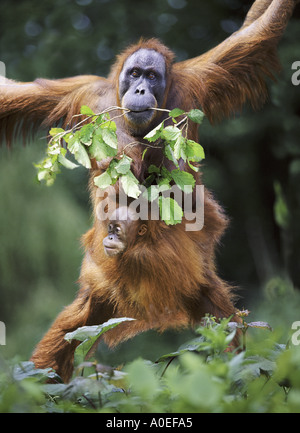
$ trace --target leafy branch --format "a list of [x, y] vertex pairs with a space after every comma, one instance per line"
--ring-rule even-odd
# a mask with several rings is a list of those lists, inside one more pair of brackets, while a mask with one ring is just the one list
[[[70, 169], [74, 169], [81, 165], [89, 169], [91, 168], [91, 157], [100, 160], [117, 155], [118, 144], [117, 140], [115, 118], [120, 117], [119, 115], [111, 119], [109, 112], [120, 107], [112, 107], [96, 115], [88, 106], [82, 106], [80, 115], [73, 116], [76, 117], [84, 115], [84, 119], [76, 124], [70, 130], [65, 130], [62, 128], [53, 128], [49, 131], [50, 137], [47, 150], [47, 157], [34, 167], [38, 168], [37, 181], [45, 181], [48, 186], [53, 184], [58, 173], [60, 173], [60, 165]], [[66, 158], [67, 150], [72, 154], [79, 165]], [[119, 108], [125, 112], [129, 110]]]
[[[89, 169], [91, 168], [91, 159], [99, 161], [111, 159], [107, 169], [100, 175], [94, 178], [94, 184], [103, 190], [119, 181], [124, 191], [127, 196], [136, 199], [142, 194], [143, 188], [147, 190], [143, 196], [151, 202], [158, 199], [161, 218], [168, 224], [175, 224], [182, 221], [183, 211], [175, 200], [169, 197], [164, 197], [162, 193], [171, 188], [171, 184], [175, 184], [182, 190], [187, 186], [194, 188], [195, 180], [192, 174], [180, 169], [179, 163], [180, 159], [187, 163], [192, 170], [197, 172], [198, 168], [191, 163], [197, 163], [205, 157], [203, 147], [194, 141], [187, 138], [189, 121], [201, 124], [205, 115], [200, 111], [196, 109], [186, 112], [177, 108], [172, 110], [160, 109], [155, 110], [168, 112], [169, 116], [143, 138], [150, 144], [146, 144], [142, 159], [150, 147], [161, 148], [164, 156], [173, 163], [176, 169], [169, 171], [163, 165], [159, 166], [151, 165], [148, 170], [148, 175], [142, 186], [131, 170], [132, 159], [126, 153], [127, 148], [140, 144], [136, 142], [128, 143], [120, 152], [118, 148], [117, 129], [115, 119], [125, 115], [129, 110], [118, 107], [112, 107], [96, 115], [88, 106], [82, 106], [80, 114], [75, 117], [84, 115], [86, 117], [68, 130], [61, 128], [52, 128], [49, 133], [51, 137], [48, 144], [46, 159], [35, 165], [38, 170], [37, 181], [45, 181], [48, 186], [53, 184], [61, 166], [70, 169], [74, 169], [81, 165]], [[111, 118], [109, 114], [117, 109], [124, 112]], [[66, 157], [69, 150], [76, 162], [72, 161]], [[165, 127], [165, 122], [172, 119], [173, 125]]]

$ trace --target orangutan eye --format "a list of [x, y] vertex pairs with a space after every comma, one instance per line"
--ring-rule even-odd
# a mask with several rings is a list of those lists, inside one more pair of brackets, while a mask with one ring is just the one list
[[131, 72], [131, 76], [134, 78], [138, 78], [140, 75], [140, 71], [137, 69], [133, 69]]
[[152, 70], [150, 73], [149, 71], [148, 77], [151, 81], [152, 80], [156, 79], [156, 75]]

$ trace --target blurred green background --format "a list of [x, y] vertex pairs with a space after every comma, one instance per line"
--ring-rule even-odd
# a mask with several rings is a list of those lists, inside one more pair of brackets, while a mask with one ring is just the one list
[[[275, 84], [270, 82], [270, 99], [261, 112], [255, 113], [246, 107], [242, 114], [213, 127], [207, 122], [200, 128], [201, 142], [205, 149], [204, 177], [207, 188], [212, 189], [232, 220], [218, 254], [218, 266], [222, 277], [239, 287], [240, 300], [238, 305], [252, 310], [251, 319], [269, 320], [271, 325], [281, 327], [283, 334], [289, 330], [293, 321], [300, 320], [299, 286], [300, 220], [300, 86], [291, 85], [292, 63], [300, 60], [300, 10], [298, 6], [278, 49], [283, 69]], [[0, 60], [5, 63], [7, 77], [22, 81], [31, 81], [38, 77], [59, 78], [81, 74], [107, 75], [116, 55], [129, 44], [138, 40], [141, 36], [161, 38], [176, 54], [178, 61], [198, 55], [220, 42], [239, 27], [252, 2], [236, 0], [153, 0], [148, 2], [111, 0], [24, 0], [20, 2], [0, 1]], [[30, 144], [24, 148], [21, 143], [15, 143], [12, 151], [0, 148], [0, 320], [5, 322], [7, 330], [7, 346], [0, 346], [1, 353], [8, 357], [28, 358], [33, 348], [63, 306], [71, 302], [78, 288], [77, 283], [82, 255], [79, 238], [91, 225], [91, 210], [87, 188], [88, 172], [79, 169], [73, 172], [63, 171], [52, 188], [36, 184], [33, 163], [42, 159], [46, 144], [43, 133]], [[124, 361], [140, 355], [152, 359], [175, 348], [188, 335], [172, 332], [159, 336], [153, 331], [124, 344], [113, 354], [101, 345], [99, 358], [108, 363]]]

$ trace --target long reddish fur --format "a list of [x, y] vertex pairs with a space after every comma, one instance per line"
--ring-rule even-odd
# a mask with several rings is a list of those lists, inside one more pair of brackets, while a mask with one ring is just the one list
[[[136, 321], [124, 323], [105, 334], [104, 339], [111, 347], [145, 330], [154, 328], [162, 331], [170, 327], [194, 326], [207, 312], [219, 317], [227, 317], [235, 314], [232, 288], [217, 276], [215, 262], [215, 250], [227, 225], [227, 220], [222, 210], [209, 192], [205, 190], [204, 227], [200, 232], [186, 232], [184, 228], [185, 222], [170, 228], [160, 221], [149, 221], [147, 235], [137, 241], [120, 257], [110, 258], [105, 256], [101, 243], [106, 234], [105, 225], [95, 217], [99, 199], [92, 179], [106, 167], [98, 161], [91, 173], [91, 196], [94, 208], [94, 226], [83, 238], [85, 254], [80, 276], [80, 289], [74, 302], [63, 310], [36, 348], [32, 358], [37, 367], [53, 367], [66, 382], [72, 374], [74, 352], [77, 342], [69, 343], [64, 340], [64, 334], [84, 325], [100, 324], [112, 317], [134, 317]], [[266, 77], [272, 77], [279, 67], [276, 55], [276, 47], [296, 3], [292, 0], [257, 0], [251, 8], [241, 29], [215, 48], [199, 57], [174, 64], [174, 54], [157, 39], [143, 40], [125, 50], [118, 58], [107, 79], [94, 76], [83, 76], [57, 80], [38, 79], [32, 83], [16, 83], [8, 79], [5, 86], [0, 86], [0, 121], [1, 133], [9, 144], [18, 132], [26, 133], [31, 128], [48, 127], [61, 121], [66, 125], [73, 123], [73, 116], [79, 113], [81, 105], [89, 105], [96, 113], [118, 104], [118, 78], [126, 58], [140, 48], [152, 49], [161, 53], [166, 60], [167, 86], [164, 107], [171, 109], [177, 107], [187, 110], [200, 106], [212, 122], [230, 114], [240, 108], [248, 101], [257, 108], [267, 96]], [[141, 157], [144, 147], [142, 137], [133, 137], [124, 119], [117, 119], [119, 147], [133, 158], [133, 171], [142, 183], [149, 165], [162, 163], [161, 149], [150, 149], [143, 161]], [[197, 126], [189, 127], [189, 138], [198, 141]], [[201, 185], [201, 174], [196, 174], [196, 182]], [[160, 122], [164, 115], [159, 113], [156, 120]]]

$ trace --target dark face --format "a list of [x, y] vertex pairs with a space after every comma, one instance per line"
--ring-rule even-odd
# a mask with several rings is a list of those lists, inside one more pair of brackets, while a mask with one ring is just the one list
[[110, 257], [118, 255], [124, 252], [127, 247], [129, 242], [132, 244], [138, 236], [143, 236], [147, 230], [147, 226], [139, 221], [135, 221], [133, 213], [130, 212], [127, 207], [120, 207], [114, 211], [111, 217], [110, 221], [108, 225], [108, 235], [104, 238], [103, 243], [105, 254]]
[[103, 243], [104, 249], [107, 256], [114, 256], [119, 254], [123, 252], [127, 247], [126, 224], [119, 221], [111, 222], [108, 226], [108, 236], [104, 238]]
[[158, 108], [162, 106], [163, 101], [166, 88], [166, 68], [164, 56], [153, 50], [145, 49], [141, 49], [137, 51], [126, 60], [119, 78], [119, 96], [122, 107], [130, 109], [132, 112], [126, 113], [125, 117], [131, 128], [135, 133], [144, 134], [156, 115], [155, 111], [150, 108]]

